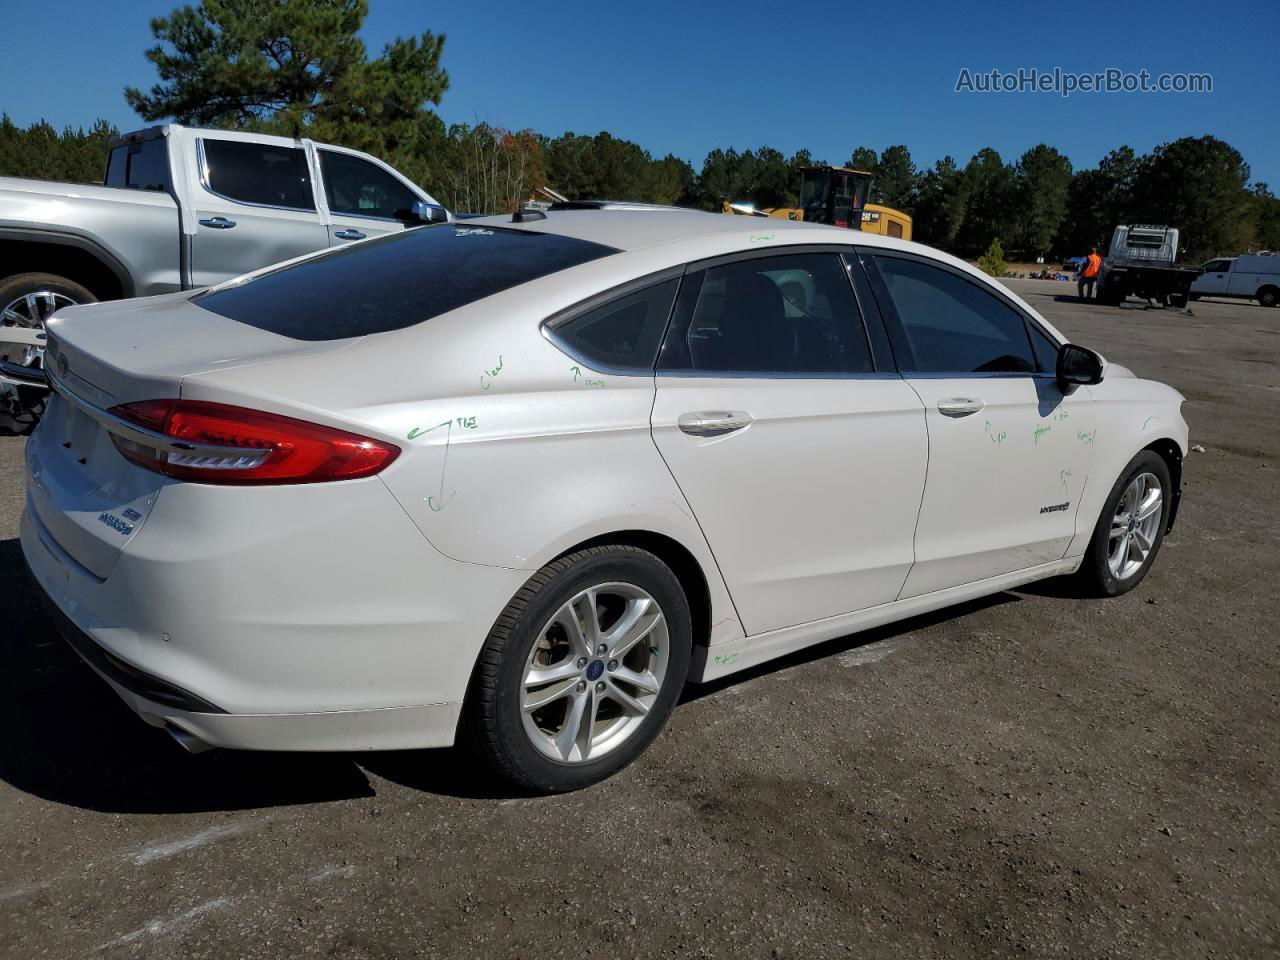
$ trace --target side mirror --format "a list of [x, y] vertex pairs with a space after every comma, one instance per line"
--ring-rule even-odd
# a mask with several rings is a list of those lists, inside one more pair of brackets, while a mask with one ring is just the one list
[[435, 204], [429, 204], [424, 201], [418, 200], [413, 203], [410, 208], [397, 210], [396, 218], [411, 226], [435, 224], [448, 222], [449, 214], [446, 208]]
[[1079, 385], [1093, 385], [1101, 382], [1103, 369], [1102, 358], [1095, 352], [1082, 346], [1068, 343], [1061, 346], [1056, 359], [1056, 377], [1059, 385], [1065, 389], [1072, 389]]

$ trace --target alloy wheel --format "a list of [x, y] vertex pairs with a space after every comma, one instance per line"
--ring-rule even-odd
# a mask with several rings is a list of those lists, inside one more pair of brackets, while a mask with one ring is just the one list
[[27, 293], [11, 301], [0, 309], [0, 357], [22, 366], [41, 366], [43, 361], [44, 347], [40, 346], [3, 342], [3, 327], [15, 327], [43, 329], [45, 323], [56, 311], [65, 307], [74, 305], [78, 302], [64, 294], [45, 289]]
[[533, 746], [543, 755], [557, 762], [575, 764], [598, 760], [633, 737], [656, 702], [666, 676], [669, 647], [668, 625], [659, 604], [649, 593], [632, 583], [606, 582], [584, 589], [562, 605], [541, 629], [527, 657], [520, 696], [524, 730]]
[[1141, 570], [1156, 542], [1163, 515], [1163, 490], [1160, 480], [1153, 473], [1145, 472], [1134, 477], [1119, 500], [1111, 525], [1109, 537], [1108, 564], [1111, 574], [1118, 580], [1128, 580]]

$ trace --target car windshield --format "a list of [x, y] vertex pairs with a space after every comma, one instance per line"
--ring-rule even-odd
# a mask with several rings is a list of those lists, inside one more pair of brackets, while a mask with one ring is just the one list
[[405, 328], [529, 281], [618, 252], [612, 247], [558, 235], [474, 224], [453, 223], [414, 228], [364, 243], [355, 244], [195, 296], [192, 301], [200, 307], [236, 321], [291, 338], [310, 341], [343, 339]]

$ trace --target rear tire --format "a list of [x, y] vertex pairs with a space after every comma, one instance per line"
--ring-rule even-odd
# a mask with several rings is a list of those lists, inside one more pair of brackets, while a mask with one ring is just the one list
[[1135, 456], [1120, 474], [1102, 509], [1078, 576], [1095, 594], [1114, 597], [1132, 590], [1145, 578], [1163, 542], [1173, 495], [1170, 472], [1165, 461], [1153, 451], [1145, 450]]
[[1188, 295], [1184, 294], [1169, 294], [1169, 305], [1170, 305], [1176, 308], [1186, 308], [1188, 301]]
[[1280, 300], [1280, 294], [1275, 287], [1266, 287], [1258, 292], [1258, 301], [1262, 306], [1269, 307], [1275, 307]]
[[687, 679], [692, 643], [691, 615], [683, 589], [672, 571], [654, 554], [630, 545], [590, 547], [555, 561], [535, 573], [498, 618], [479, 656], [464, 708], [463, 733], [475, 753], [497, 774], [523, 790], [545, 793], [569, 792], [599, 782], [627, 766], [656, 738], [672, 712]]
[[[71, 305], [96, 302], [96, 297], [86, 288], [64, 277], [47, 273], [24, 273], [3, 278], [0, 282], [0, 357], [25, 366], [41, 366], [43, 351], [18, 350], [5, 344], [3, 330], [4, 326], [43, 327], [45, 319], [57, 309]], [[0, 387], [0, 435], [22, 435], [30, 433], [43, 413], [48, 394], [46, 390], [32, 387]]]

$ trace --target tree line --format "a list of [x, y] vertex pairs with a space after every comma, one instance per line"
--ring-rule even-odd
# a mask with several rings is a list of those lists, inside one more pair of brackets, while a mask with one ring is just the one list
[[[156, 43], [146, 54], [161, 79], [148, 91], [128, 88], [124, 96], [143, 120], [275, 133], [342, 144], [379, 155], [455, 210], [484, 213], [510, 211], [546, 185], [571, 199], [599, 198], [673, 204], [718, 211], [726, 199], [768, 207], [795, 206], [802, 167], [827, 163], [802, 149], [788, 156], [773, 147], [713, 149], [698, 168], [675, 155], [655, 156], [640, 145], [605, 132], [554, 136], [479, 123], [445, 125], [434, 111], [450, 84], [441, 62], [445, 38], [427, 31], [417, 37], [397, 38], [372, 58], [357, 35], [368, 11], [367, 0], [213, 0], [151, 20]], [[1181, 228], [1185, 257], [1193, 261], [1255, 249], [1280, 249], [1280, 202], [1265, 183], [1251, 182], [1249, 166], [1236, 148], [1212, 136], [1177, 139], [1140, 155], [1126, 145], [1113, 150], [1094, 168], [1077, 169], [1054, 147], [1041, 143], [1010, 161], [988, 146], [962, 165], [950, 156], [918, 169], [907, 146], [858, 147], [836, 162], [875, 174], [872, 199], [912, 215], [915, 239], [972, 259], [997, 241], [1010, 255], [1027, 260], [1078, 255], [1095, 246], [1104, 251], [1116, 223], [1163, 223]], [[108, 140], [118, 131], [100, 119], [92, 128], [57, 131], [44, 121], [22, 129], [5, 116], [0, 117], [0, 174], [92, 182], [102, 180]]]

